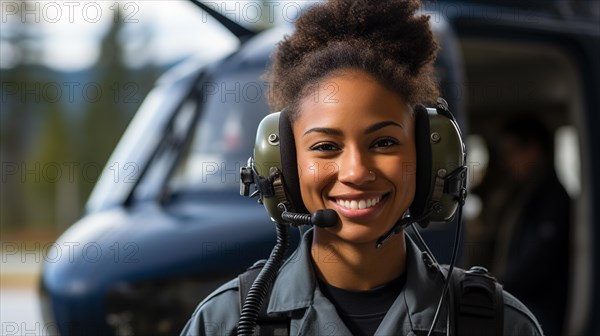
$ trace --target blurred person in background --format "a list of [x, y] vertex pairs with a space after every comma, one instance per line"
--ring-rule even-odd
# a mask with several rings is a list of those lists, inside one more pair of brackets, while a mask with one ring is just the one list
[[498, 145], [498, 156], [490, 164], [486, 179], [473, 192], [480, 195], [484, 206], [477, 223], [472, 225], [475, 229], [470, 238], [481, 245], [481, 253], [475, 253], [468, 262], [489, 267], [505, 289], [520, 299], [537, 317], [547, 335], [561, 335], [565, 321], [568, 281], [569, 261], [571, 201], [566, 191], [557, 178], [554, 166], [554, 146], [552, 134], [540, 119], [528, 114], [508, 120], [502, 128]]

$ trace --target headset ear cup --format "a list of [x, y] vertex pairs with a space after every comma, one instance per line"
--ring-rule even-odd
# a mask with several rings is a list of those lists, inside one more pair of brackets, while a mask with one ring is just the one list
[[301, 213], [309, 213], [302, 200], [300, 191], [299, 176], [297, 166], [297, 161], [296, 150], [292, 127], [286, 108], [280, 113], [279, 124], [280, 150], [281, 156], [281, 166], [284, 183], [284, 189], [288, 199], [290, 207], [289, 211]]
[[[414, 110], [415, 126], [416, 162], [416, 187], [415, 196], [410, 208], [411, 215], [416, 218], [422, 216], [427, 211], [427, 207], [431, 196], [431, 182], [432, 160], [432, 154], [430, 140], [430, 127], [429, 118], [427, 110], [424, 106], [419, 104], [415, 106]], [[425, 222], [418, 223], [425, 227], [429, 222]]]

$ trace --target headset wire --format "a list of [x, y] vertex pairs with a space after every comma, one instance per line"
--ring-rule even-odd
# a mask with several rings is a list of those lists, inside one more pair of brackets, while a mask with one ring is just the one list
[[[450, 263], [448, 270], [448, 274], [446, 278], [440, 268], [439, 264], [433, 259], [433, 255], [418, 232], [413, 225], [413, 229], [420, 242], [425, 245], [427, 251], [435, 262], [437, 268], [441, 275], [445, 278], [445, 282], [436, 310], [431, 326], [426, 336], [431, 336], [436, 323], [439, 317], [440, 310], [445, 297], [447, 296], [448, 290], [451, 280], [452, 274], [454, 270], [455, 265], [460, 243], [460, 238], [462, 222], [462, 214], [463, 206], [462, 203], [459, 207], [458, 212], [454, 243], [452, 255]], [[447, 326], [447, 334], [448, 336], [451, 329]], [[446, 315], [449, 315], [449, 309]], [[447, 319], [447, 325], [449, 324]]]
[[254, 335], [256, 325], [259, 312], [266, 296], [271, 287], [276, 276], [284, 260], [289, 243], [289, 229], [287, 224], [282, 222], [276, 222], [276, 226], [277, 242], [272, 251], [267, 261], [260, 272], [258, 276], [252, 284], [242, 308], [237, 329], [237, 335]]

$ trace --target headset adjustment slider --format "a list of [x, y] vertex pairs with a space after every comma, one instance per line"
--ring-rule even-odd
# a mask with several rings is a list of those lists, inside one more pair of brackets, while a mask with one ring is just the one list
[[243, 196], [249, 196], [250, 194], [250, 185], [255, 183], [254, 182], [254, 176], [253, 171], [251, 166], [246, 166], [248, 167], [241, 167], [240, 170], [240, 195]]

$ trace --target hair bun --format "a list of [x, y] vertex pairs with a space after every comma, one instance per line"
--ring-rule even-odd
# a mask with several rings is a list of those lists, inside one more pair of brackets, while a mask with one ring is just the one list
[[435, 59], [438, 47], [428, 22], [429, 16], [416, 14], [422, 3], [417, 0], [332, 0], [313, 6], [303, 13], [296, 22], [296, 30], [291, 36], [287, 36], [279, 44], [273, 58], [273, 64], [267, 78], [275, 84], [274, 94], [270, 96], [270, 106], [276, 110], [293, 103], [307, 86], [338, 68], [360, 68], [372, 74], [387, 86], [395, 90], [405, 98], [408, 103], [426, 103], [437, 98], [437, 85], [434, 80], [432, 63]]
[[425, 64], [434, 60], [437, 49], [437, 45], [429, 27], [428, 16], [415, 15], [421, 4], [418, 0], [373, 1], [369, 0], [333, 0], [311, 8], [299, 18], [296, 24], [297, 33], [289, 40], [298, 52], [307, 53], [326, 47], [329, 43], [337, 41], [366, 40], [371, 48], [389, 55], [408, 68], [410, 72], [415, 73]]

